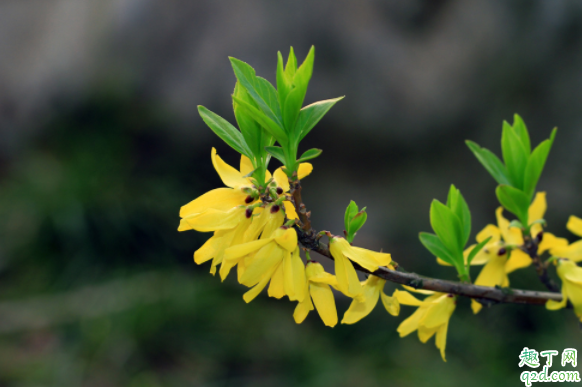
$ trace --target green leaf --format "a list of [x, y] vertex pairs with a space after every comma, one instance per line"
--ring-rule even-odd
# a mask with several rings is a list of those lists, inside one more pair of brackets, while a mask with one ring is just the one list
[[352, 200], [348, 206], [347, 206], [344, 217], [344, 226], [347, 233], [349, 233], [350, 222], [355, 216], [358, 212], [359, 210], [357, 204]]
[[303, 101], [303, 98], [301, 94], [301, 90], [297, 88], [293, 88], [289, 93], [285, 101], [283, 110], [284, 114], [283, 118], [284, 126], [286, 132], [290, 138], [295, 138], [297, 137], [296, 133], [294, 129], [296, 120], [299, 115]]
[[464, 198], [458, 189], [453, 185], [451, 185], [447, 201], [447, 205], [457, 216], [461, 221], [463, 233], [463, 240], [462, 246], [465, 246], [469, 239], [471, 230], [471, 216], [470, 211], [466, 202]]
[[511, 182], [508, 176], [508, 173], [506, 168], [498, 157], [487, 149], [479, 147], [479, 145], [471, 141], [467, 140], [466, 143], [469, 148], [474, 154], [479, 161], [497, 182], [497, 183], [511, 185]]
[[509, 224], [508, 228], [514, 228], [523, 229], [524, 227], [522, 223], [518, 220], [513, 219]]
[[358, 231], [362, 228], [365, 223], [367, 219], [367, 213], [365, 212], [365, 208], [364, 208], [355, 215], [350, 221], [348, 236], [348, 242], [352, 243], [354, 238]]
[[525, 124], [521, 117], [517, 114], [514, 114], [514, 120], [513, 129], [520, 139], [528, 155], [530, 154], [531, 150], [530, 138]]
[[310, 105], [303, 107], [300, 112], [296, 124], [295, 133], [300, 133], [299, 140], [302, 140], [333, 106], [344, 97], [343, 96], [338, 98], [320, 101], [314, 103]]
[[501, 205], [510, 212], [517, 216], [523, 225], [528, 225], [528, 211], [530, 203], [528, 198], [524, 192], [508, 185], [501, 185], [496, 188], [496, 195]]
[[[233, 106], [235, 117], [241, 132], [246, 142], [250, 149], [257, 158], [264, 158], [265, 154], [264, 147], [271, 145], [274, 140], [272, 136], [267, 131], [262, 128], [260, 124], [247, 114], [245, 110], [242, 108], [233, 100]], [[237, 81], [233, 95], [238, 98], [247, 102], [256, 107], [253, 100], [243, 87]]]
[[251, 66], [246, 63], [235, 58], [229, 57], [236, 77], [241, 84], [246, 90], [257, 104], [260, 110], [271, 120], [279, 126], [282, 126], [282, 118], [278, 94], [276, 90], [266, 79], [256, 76], [255, 71]]
[[273, 121], [262, 112], [250, 104], [234, 96], [233, 95], [233, 100], [253, 119], [256, 121], [276, 139], [281, 145], [285, 146], [287, 143], [287, 137], [284, 131], [277, 123]]
[[294, 53], [294, 51], [293, 47], [290, 47], [290, 50], [286, 66], [285, 71], [286, 74], [289, 79], [293, 79], [294, 76], [297, 69], [297, 59]]
[[459, 265], [458, 258], [455, 258], [449, 251], [442, 242], [437, 235], [432, 234], [430, 233], [422, 232], [418, 234], [421, 242], [434, 256], [439, 258], [448, 263], [456, 267]]
[[529, 198], [532, 199], [538, 182], [544, 167], [555, 137], [557, 129], [554, 129], [551, 134], [549, 139], [545, 140], [537, 146], [531, 154], [528, 160], [525, 172], [524, 191]]
[[217, 135], [230, 146], [238, 152], [252, 159], [253, 155], [240, 132], [226, 120], [214, 113], [203, 106], [199, 105], [198, 110], [201, 117], [204, 121], [211, 129]]
[[283, 148], [276, 146], [269, 146], [265, 147], [266, 152], [268, 153], [284, 164], [285, 164], [286, 160], [285, 154]]
[[502, 133], [502, 139], [501, 144], [503, 157], [509, 174], [514, 187], [519, 189], [523, 189], [525, 167], [527, 163], [529, 155], [526, 150], [521, 140], [512, 127], [506, 122], [504, 122]]
[[297, 163], [301, 163], [315, 158], [321, 155], [322, 151], [321, 149], [311, 148], [313, 149], [308, 150], [302, 154], [300, 158], [297, 161]]
[[292, 88], [292, 81], [286, 73], [284, 69], [283, 63], [283, 59], [280, 51], [278, 53], [277, 73], [276, 75], [277, 85], [277, 89], [279, 100], [280, 105], [283, 109], [283, 115], [285, 110], [284, 107], [285, 101], [288, 95]]
[[473, 259], [482, 248], [489, 242], [492, 237], [491, 236], [489, 237], [478, 244], [472, 249], [467, 258], [467, 266], [471, 266], [470, 265]]
[[305, 97], [309, 82], [311, 78], [313, 70], [315, 49], [314, 50], [314, 46], [312, 46], [306, 58], [300, 67], [298, 68], [293, 77], [293, 81], [292, 81], [296, 94], [295, 99], [298, 101], [295, 103], [298, 107], [297, 111], [302, 107], [303, 101]]
[[451, 209], [434, 198], [431, 204], [430, 211], [430, 222], [433, 229], [439, 238], [451, 253], [455, 255], [462, 254], [463, 240], [464, 239], [462, 230], [461, 221]]

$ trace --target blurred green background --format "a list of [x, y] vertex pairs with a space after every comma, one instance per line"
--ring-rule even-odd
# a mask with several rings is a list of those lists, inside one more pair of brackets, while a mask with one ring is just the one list
[[[418, 231], [430, 231], [428, 208], [433, 197], [444, 201], [451, 182], [461, 189], [473, 213], [473, 235], [495, 218], [494, 182], [466, 148], [464, 139], [471, 139], [499, 154], [501, 122], [521, 113], [536, 145], [557, 125], [560, 129], [538, 189], [547, 191], [549, 231], [574, 240], [564, 227], [570, 213], [582, 216], [582, 130], [582, 4], [571, 1], [379, 1], [220, 1], [56, 0], [28, 1], [8, 0], [0, 3], [0, 370], [0, 386], [379, 386], [520, 386], [519, 355], [523, 347], [546, 349], [582, 348], [581, 332], [572, 311], [548, 312], [543, 307], [499, 305], [472, 316], [468, 300], [461, 300], [450, 322], [447, 344], [447, 363], [443, 363], [433, 341], [422, 345], [414, 334], [400, 340], [395, 327], [414, 310], [405, 306], [397, 319], [379, 307], [368, 317], [354, 326], [325, 327], [313, 311], [301, 326], [292, 321], [294, 304], [261, 296], [247, 306], [241, 298], [245, 290], [231, 278], [223, 283], [192, 262], [192, 254], [210, 235], [177, 231], [179, 206], [222, 184], [209, 161], [213, 145], [227, 162], [237, 165], [239, 157], [207, 129], [195, 110], [199, 103], [234, 122], [230, 98], [235, 82], [227, 56], [233, 56], [252, 64], [260, 75], [274, 82], [277, 49], [286, 54], [292, 44], [301, 61], [312, 44], [316, 47], [315, 69], [306, 102], [347, 95], [305, 140], [304, 149], [316, 147], [325, 151], [304, 183], [303, 199], [312, 211], [313, 227], [341, 234], [344, 208], [352, 200], [369, 209], [368, 224], [357, 234], [356, 245], [390, 252], [407, 270], [454, 280], [452, 269], [440, 267], [418, 241]], [[531, 268], [510, 275], [513, 287], [543, 290]], [[350, 301], [337, 297], [340, 317]]]

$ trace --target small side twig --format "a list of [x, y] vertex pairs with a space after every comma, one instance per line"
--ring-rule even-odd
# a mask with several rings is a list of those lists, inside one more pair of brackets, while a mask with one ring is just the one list
[[543, 237], [543, 232], [540, 232], [535, 238], [531, 238], [529, 235], [525, 235], [524, 240], [524, 245], [522, 246], [522, 250], [529, 255], [536, 270], [538, 277], [544, 286], [549, 290], [553, 292], [558, 292], [561, 290], [550, 277], [547, 270], [547, 267], [541, 260], [538, 253], [538, 249]]

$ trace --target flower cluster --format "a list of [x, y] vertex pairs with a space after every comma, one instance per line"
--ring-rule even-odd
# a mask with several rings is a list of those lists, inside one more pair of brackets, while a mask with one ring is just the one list
[[[298, 157], [298, 145], [322, 118], [343, 97], [321, 101], [302, 107], [313, 68], [314, 52], [313, 47], [300, 67], [292, 49], [285, 65], [279, 52], [275, 87], [263, 78], [256, 76], [254, 68], [239, 60], [230, 58], [237, 81], [233, 95], [233, 106], [238, 129], [221, 117], [202, 106], [197, 107], [202, 119], [222, 140], [241, 155], [240, 168], [236, 169], [225, 163], [212, 148], [211, 156], [213, 165], [226, 187], [211, 190], [181, 208], [179, 231], [193, 230], [214, 233], [193, 255], [197, 265], [210, 261], [210, 272], [224, 280], [235, 267], [238, 282], [249, 289], [242, 297], [249, 303], [266, 288], [269, 296], [279, 299], [286, 297], [297, 304], [292, 318], [300, 325], [314, 308], [326, 326], [333, 327], [339, 322], [333, 290], [351, 298], [351, 303], [340, 322], [344, 324], [354, 324], [371, 313], [380, 300], [389, 314], [398, 317], [401, 305], [416, 306], [416, 310], [396, 329], [402, 338], [417, 330], [421, 343], [433, 337], [444, 361], [448, 328], [459, 295], [471, 297], [471, 308], [476, 315], [489, 300], [508, 302], [510, 273], [533, 265], [542, 283], [552, 291], [559, 289], [547, 274], [552, 261], [562, 282], [561, 301], [555, 292], [540, 299], [552, 311], [571, 305], [582, 322], [582, 268], [575, 263], [582, 261], [582, 240], [572, 243], [545, 231], [546, 194], [535, 190], [557, 131], [532, 150], [528, 131], [521, 117], [515, 115], [513, 124], [503, 123], [501, 144], [503, 161], [490, 151], [470, 141], [466, 144], [498, 184], [494, 191], [501, 206], [495, 212], [497, 225], [488, 224], [476, 236], [476, 243], [466, 247], [471, 237], [471, 211], [460, 190], [451, 185], [446, 202], [434, 199], [430, 206], [430, 223], [434, 233], [420, 232], [419, 240], [436, 258], [439, 264], [454, 267], [463, 286], [445, 281], [424, 285], [422, 276], [393, 282], [411, 284], [389, 296], [383, 291], [387, 280], [399, 275], [390, 254], [363, 249], [352, 245], [356, 234], [367, 220], [367, 213], [352, 201], [345, 210], [343, 238], [325, 231], [318, 234], [310, 227], [310, 214], [300, 202], [300, 180], [311, 174], [313, 167], [307, 162], [321, 155], [321, 149], [309, 149]], [[309, 248], [334, 259], [334, 274], [328, 273], [321, 264], [310, 259]], [[582, 238], [582, 219], [572, 216], [566, 227]], [[271, 174], [267, 167], [273, 157], [283, 165]], [[471, 282], [471, 266], [484, 265], [475, 280]], [[324, 234], [329, 237], [329, 250], [319, 242]], [[372, 274], [361, 282], [356, 269]], [[516, 216], [512, 221], [504, 218], [504, 210]], [[409, 292], [419, 293], [427, 296], [421, 301]], [[529, 292], [531, 296], [540, 301], [538, 292]], [[551, 256], [543, 262], [543, 253]], [[300, 255], [305, 249], [306, 261]], [[471, 288], [465, 294], [461, 288]], [[489, 294], [497, 292], [496, 299]]]
[[[215, 233], [194, 254], [194, 260], [198, 265], [212, 260], [210, 271], [213, 276], [218, 270], [221, 280], [225, 280], [231, 270], [236, 267], [238, 283], [250, 288], [242, 297], [249, 303], [268, 285], [268, 295], [275, 298], [287, 296], [289, 300], [298, 302], [294, 317], [299, 324], [315, 306], [325, 324], [334, 327], [338, 321], [334, 298], [330, 286], [355, 300], [344, 318], [346, 323], [353, 323], [355, 316], [365, 317], [372, 309], [379, 297], [379, 287], [373, 286], [377, 291], [369, 292], [370, 285], [378, 278], [372, 276], [361, 285], [352, 261], [371, 271], [375, 271], [381, 266], [389, 266], [391, 262], [390, 254], [376, 252], [352, 246], [343, 238], [337, 237], [330, 240], [331, 252], [335, 259], [335, 275], [325, 272], [321, 264], [311, 261], [304, 263], [301, 257], [296, 230], [292, 226], [298, 215], [288, 195], [290, 186], [287, 177], [280, 167], [271, 175], [266, 171], [267, 187], [257, 187], [249, 177], [244, 177], [253, 170], [250, 160], [242, 154], [239, 171], [224, 162], [213, 147], [211, 156], [214, 167], [227, 188], [218, 188], [204, 194], [182, 207], [180, 211], [181, 220], [178, 231], [194, 230]], [[304, 162], [298, 169], [298, 180], [312, 173], [312, 165]], [[386, 308], [393, 313], [398, 307], [384, 294]], [[358, 304], [366, 305], [365, 312], [359, 310]], [[383, 287], [385, 280], [380, 280]]]

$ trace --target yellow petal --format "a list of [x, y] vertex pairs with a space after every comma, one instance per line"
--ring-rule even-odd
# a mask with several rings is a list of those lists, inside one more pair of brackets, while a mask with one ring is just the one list
[[393, 292], [393, 296], [397, 299], [400, 304], [412, 306], [418, 306], [422, 305], [422, 302], [406, 291], [401, 291], [397, 289]]
[[501, 233], [498, 227], [494, 225], [490, 224], [488, 224], [485, 228], [478, 233], [476, 237], [477, 242], [480, 243], [482, 242], [489, 237], [491, 237], [491, 239], [488, 243], [496, 242], [500, 240], [501, 238]]
[[273, 241], [273, 238], [269, 238], [267, 239], [263, 239], [257, 240], [234, 246], [227, 248], [225, 252], [225, 260], [232, 260], [240, 258], [245, 256], [264, 247], [264, 246]]
[[419, 326], [418, 331], [418, 335], [419, 339], [422, 343], [426, 343], [437, 331], [439, 327], [428, 328], [424, 326], [420, 325]]
[[264, 275], [278, 266], [283, 259], [283, 250], [279, 248], [274, 244], [268, 244], [262, 248], [256, 253], [251, 262], [245, 261], [246, 268], [240, 282], [246, 286], [252, 286], [259, 282]]
[[567, 246], [556, 246], [550, 249], [552, 255], [557, 256], [563, 258], [567, 258], [574, 262], [578, 262], [582, 260], [582, 240], [573, 243]]
[[283, 265], [279, 265], [277, 269], [273, 275], [269, 286], [268, 293], [269, 296], [279, 299], [285, 296], [284, 283]]
[[[473, 258], [471, 262], [471, 266], [481, 265], [486, 264], [489, 260], [491, 256], [491, 252], [492, 248], [496, 251], [500, 248], [497, 241], [493, 243], [489, 243], [480, 250]], [[471, 245], [465, 250], [464, 254], [465, 258], [465, 262], [466, 262], [470, 253], [477, 245]]]
[[196, 216], [183, 218], [180, 223], [179, 232], [189, 228], [202, 232], [230, 229], [236, 227], [239, 223], [239, 222], [245, 218], [245, 208], [238, 208], [238, 207], [226, 212], [210, 209]]
[[419, 324], [427, 328], [435, 328], [447, 322], [450, 318], [452, 314], [456, 307], [454, 297], [450, 297], [448, 294], [443, 294], [438, 301], [428, 307], [424, 317], [420, 320]]
[[579, 319], [582, 319], [582, 282], [572, 283], [566, 280], [563, 284], [563, 290], [562, 290], [564, 297], [568, 299], [573, 305], [575, 314], [577, 315]]
[[387, 312], [393, 316], [398, 316], [400, 312], [400, 304], [396, 298], [395, 297], [391, 297], [387, 295], [383, 292], [381, 292], [381, 296], [382, 302]]
[[566, 224], [567, 229], [576, 235], [582, 237], [582, 219], [572, 215], [569, 219], [567, 225]]
[[372, 272], [377, 270], [379, 266], [387, 266], [391, 261], [390, 254], [378, 253], [361, 248], [351, 246], [348, 241], [343, 238], [333, 238], [330, 242], [330, 251], [335, 257], [335, 254], [341, 254], [349, 258], [363, 267]]
[[322, 265], [314, 262], [309, 262], [305, 270], [308, 281], [316, 283], [332, 285], [333, 286], [337, 286], [337, 280], [335, 276], [325, 272]]
[[520, 230], [515, 227], [509, 228], [509, 223], [510, 223], [507, 219], [502, 216], [503, 208], [499, 207], [496, 211], [496, 215], [499, 228], [503, 238], [506, 243], [512, 245], [516, 245], [520, 246], [523, 245], [523, 238]]
[[289, 201], [284, 201], [283, 203], [286, 215], [288, 219], [298, 219], [298, 215], [297, 214], [294, 205]]
[[246, 156], [245, 155], [241, 155], [240, 166], [240, 172], [241, 176], [245, 176], [249, 174], [254, 171], [254, 167], [251, 160]]
[[352, 298], [357, 297], [363, 292], [355, 270], [351, 262], [342, 254], [340, 253], [336, 255], [333, 255], [335, 260], [335, 272], [338, 284], [338, 287], [342, 293]]
[[562, 299], [561, 301], [549, 300], [546, 302], [546, 308], [549, 310], [558, 310], [563, 308], [566, 307], [568, 299], [567, 298], [563, 291], [562, 294]]
[[493, 254], [491, 259], [483, 268], [475, 281], [475, 285], [486, 286], [493, 287], [497, 285], [501, 286], [507, 279], [506, 268], [506, 264], [507, 260], [506, 255], [501, 256], [497, 256], [497, 254]]
[[211, 265], [210, 274], [215, 275], [217, 266], [222, 263], [225, 249], [230, 245], [233, 239], [235, 232], [234, 228], [233, 230], [219, 231], [224, 234], [221, 239], [220, 244], [218, 244], [215, 255], [212, 261]]
[[244, 243], [252, 241], [257, 239], [263, 230], [266, 224], [269, 219], [269, 211], [265, 211], [262, 207], [258, 207], [253, 210], [253, 215], [251, 218], [252, 221], [245, 234], [244, 239]]
[[261, 235], [261, 239], [271, 238], [273, 235], [283, 224], [285, 216], [283, 212], [279, 211], [273, 214], [270, 212], [271, 204], [263, 210], [268, 212], [269, 216], [270, 217], [265, 226]]
[[482, 304], [472, 299], [471, 302], [471, 307], [474, 314], [477, 314], [482, 308]]
[[219, 175], [224, 184], [229, 187], [234, 188], [239, 188], [245, 186], [250, 186], [249, 181], [238, 171], [234, 168], [223, 161], [216, 153], [215, 148], [212, 148], [211, 158], [215, 169]]
[[564, 238], [559, 238], [548, 232], [544, 232], [542, 240], [538, 247], [538, 254], [542, 255], [541, 254], [546, 251], [552, 249], [556, 247], [564, 247], [568, 246], [568, 241]]
[[[567, 284], [570, 282], [578, 285], [582, 285], [582, 268], [578, 267], [574, 262], [566, 260], [561, 262], [558, 268], [558, 274], [563, 281]], [[579, 289], [582, 291], [582, 288]], [[570, 294], [567, 295], [570, 296]]]
[[266, 272], [257, 285], [252, 288], [243, 295], [243, 299], [248, 303], [252, 301], [266, 286], [277, 268], [277, 266], [273, 266], [268, 272]]
[[310, 296], [306, 296], [303, 302], [298, 303], [294, 312], [293, 316], [296, 323], [298, 324], [302, 323], [310, 311], [314, 309], [314, 307]]
[[334, 327], [337, 324], [338, 320], [334, 297], [332, 292], [328, 285], [314, 283], [309, 284], [309, 291], [310, 293], [316, 308], [321, 318], [326, 326]]
[[298, 179], [300, 179], [300, 180], [312, 173], [313, 168], [312, 164], [308, 163], [301, 163], [298, 168]]
[[435, 294], [435, 291], [422, 289], [416, 289], [413, 287], [405, 285], [401, 285], [402, 287], [410, 292], [427, 295], [431, 295]]
[[425, 310], [424, 308], [418, 308], [415, 312], [401, 323], [397, 329], [398, 334], [399, 333], [400, 337], [404, 337], [418, 329], [420, 319], [424, 316]]
[[524, 268], [530, 265], [532, 261], [528, 254], [517, 248], [512, 250], [511, 251], [510, 256], [505, 265], [505, 272], [508, 274], [518, 269]]
[[275, 240], [281, 247], [290, 252], [294, 251], [298, 244], [297, 236], [297, 232], [292, 228], [288, 228], [280, 235], [275, 237]]
[[216, 232], [215, 235], [207, 240], [194, 254], [194, 260], [196, 264], [201, 264], [210, 260], [215, 256], [218, 242], [219, 244], [221, 237], [216, 237]]
[[546, 197], [546, 192], [538, 192], [528, 210], [528, 219], [530, 226], [535, 220], [543, 219], [547, 208]]
[[287, 175], [283, 171], [281, 166], [280, 168], [276, 169], [274, 173], [273, 172], [273, 177], [278, 187], [282, 188], [284, 192], [288, 192], [290, 188]]
[[299, 249], [297, 246], [296, 249], [291, 255], [291, 264], [293, 273], [292, 276], [292, 281], [295, 295], [296, 299], [300, 302], [304, 300], [307, 295], [306, 291], [306, 281], [305, 266], [302, 261], [300, 255]]
[[[222, 250], [225, 251], [229, 246], [233, 246], [241, 244], [244, 240], [244, 236], [251, 222], [251, 218], [244, 218], [235, 229], [232, 238], [231, 242], [223, 242]], [[234, 260], [226, 260], [225, 256], [223, 256], [219, 273], [222, 281], [226, 278], [232, 268], [237, 264], [240, 259]]]
[[350, 246], [352, 251], [355, 253], [360, 254], [360, 256], [368, 256], [372, 258], [376, 262], [378, 266], [382, 266], [387, 267], [391, 263], [392, 259], [390, 254], [386, 253], [378, 252], [361, 248], [360, 247]]
[[248, 195], [238, 189], [226, 188], [217, 188], [206, 193], [200, 196], [189, 203], [181, 207], [180, 212], [180, 217], [185, 217], [195, 215], [203, 212], [209, 209], [213, 209], [225, 212], [235, 207], [245, 204], [245, 200]]
[[344, 324], [353, 324], [365, 317], [373, 310], [377, 303], [381, 292], [386, 281], [371, 274], [363, 285], [363, 301], [353, 300], [349, 308], [345, 313], [341, 323]]
[[440, 349], [440, 351], [443, 361], [447, 362], [446, 361], [445, 355], [446, 341], [448, 326], [448, 321], [447, 323], [440, 327], [436, 334], [436, 338], [435, 343], [436, 347]]

